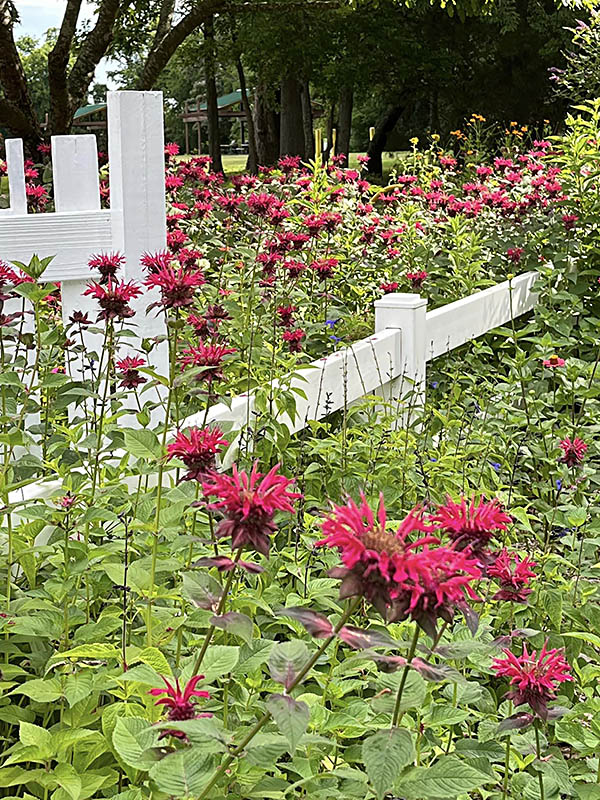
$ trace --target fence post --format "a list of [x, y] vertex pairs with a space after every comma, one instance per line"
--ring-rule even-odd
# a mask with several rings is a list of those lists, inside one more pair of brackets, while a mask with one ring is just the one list
[[23, 143], [21, 139], [7, 139], [5, 142], [7, 171], [9, 187], [9, 205], [8, 214], [15, 215], [27, 214], [27, 204], [25, 183]]
[[[107, 93], [108, 139], [113, 246], [126, 258], [125, 269], [126, 279], [140, 282], [145, 278], [139, 259], [146, 252], [154, 252], [166, 249], [166, 217], [163, 110], [163, 92], [120, 91]], [[146, 314], [147, 306], [158, 299], [158, 293], [150, 291], [131, 303], [137, 315], [132, 320], [141, 339], [167, 335], [164, 317], [157, 308]], [[153, 349], [149, 359], [159, 374], [168, 375], [168, 344], [164, 341]]]
[[[92, 134], [52, 136], [51, 140], [55, 207], [57, 212], [68, 212], [101, 210], [96, 136]], [[95, 299], [82, 295], [88, 282], [81, 280], [66, 280], [61, 282], [62, 315], [65, 328], [69, 325], [69, 318], [74, 311], [83, 311], [94, 321], [98, 310]], [[66, 367], [74, 379], [85, 379], [88, 366], [85, 362], [86, 352], [71, 361]], [[86, 331], [84, 337], [86, 350], [100, 352], [103, 337], [99, 334], [92, 334]], [[90, 272], [90, 278], [94, 277]]]
[[[401, 330], [402, 376], [392, 381], [390, 387], [390, 399], [395, 396], [399, 399], [409, 393], [414, 393], [409, 405], [413, 407], [424, 404], [426, 365], [426, 323], [427, 299], [412, 293], [390, 293], [375, 301], [375, 333], [391, 328]], [[410, 422], [407, 416], [403, 414], [403, 422]]]

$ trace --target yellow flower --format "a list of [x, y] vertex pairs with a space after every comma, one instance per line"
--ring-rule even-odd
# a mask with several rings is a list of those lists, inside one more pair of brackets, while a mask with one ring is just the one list
[[461, 136], [461, 130], [459, 129], [450, 132], [451, 135], [456, 136]]
[[468, 150], [467, 153], [467, 155], [472, 155], [474, 151], [472, 150]]
[[544, 124], [550, 124], [550, 121], [547, 119], [545, 119], [543, 120]]
[[413, 137], [409, 140], [411, 144], [415, 146], [417, 145], [419, 141], [418, 137]]
[[433, 142], [438, 142], [440, 139], [440, 135], [438, 134], [432, 134], [431, 137]]
[[522, 132], [527, 132], [528, 130], [528, 126], [522, 126], [521, 129]]

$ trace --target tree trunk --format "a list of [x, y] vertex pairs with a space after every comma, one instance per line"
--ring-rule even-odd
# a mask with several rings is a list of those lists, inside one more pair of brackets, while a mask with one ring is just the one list
[[301, 95], [302, 117], [304, 137], [304, 157], [306, 161], [315, 157], [315, 143], [313, 125], [313, 120], [309, 81], [304, 81], [301, 86]]
[[51, 100], [49, 118], [49, 126], [52, 134], [63, 134], [67, 132], [72, 120], [68, 89], [68, 69], [72, 43], [76, 30], [82, 0], [68, 0], [59, 32], [55, 45], [48, 55], [48, 83]]
[[303, 112], [301, 94], [301, 84], [296, 78], [288, 76], [281, 81], [280, 156], [288, 155], [305, 157], [305, 141]]
[[204, 27], [204, 58], [206, 93], [207, 117], [209, 153], [212, 160], [212, 169], [216, 172], [223, 172], [221, 152], [216, 82], [215, 75], [215, 54], [214, 21], [212, 15]]
[[345, 86], [340, 90], [339, 99], [338, 121], [336, 145], [336, 154], [339, 155], [343, 154], [346, 158], [346, 163], [348, 163], [350, 148], [351, 128], [353, 104], [353, 88], [350, 86]]
[[248, 135], [248, 150], [247, 171], [252, 174], [257, 174], [258, 168], [258, 163], [254, 122], [250, 105], [247, 95], [247, 89], [243, 65], [240, 57], [238, 55], [236, 63], [242, 98], [241, 102], [244, 112], [246, 120]]
[[[335, 127], [335, 122], [336, 102], [331, 102], [327, 124], [327, 146], [323, 152], [323, 159], [324, 163], [328, 162], [332, 153], [332, 149], [333, 131]], [[337, 137], [337, 130], [336, 135]]]
[[275, 98], [274, 93], [266, 83], [259, 81], [256, 87], [254, 109], [254, 126], [256, 138], [257, 161], [259, 166], [270, 166], [276, 163], [279, 155], [280, 145], [279, 133], [280, 127], [279, 116], [275, 110]]
[[37, 145], [41, 141], [42, 133], [35, 111], [20, 57], [14, 41], [13, 30], [14, 19], [6, 0], [0, 0], [0, 82], [4, 95], [0, 100], [0, 106], [3, 124], [15, 135], [23, 138], [28, 152], [33, 153]]
[[389, 106], [379, 119], [376, 125], [374, 137], [370, 143], [367, 153], [369, 159], [367, 167], [370, 174], [381, 176], [383, 172], [382, 161], [382, 154], [385, 148], [387, 141], [388, 134], [392, 131], [406, 108], [406, 95], [397, 99], [395, 104]]

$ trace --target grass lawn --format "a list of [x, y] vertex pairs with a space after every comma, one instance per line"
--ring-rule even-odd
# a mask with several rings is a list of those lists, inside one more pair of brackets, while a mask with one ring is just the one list
[[[247, 159], [247, 155], [222, 155], [224, 169], [227, 175], [232, 175], [244, 172]], [[383, 157], [383, 168], [384, 176], [387, 176], [391, 168], [402, 154], [402, 151], [392, 153], [390, 152], [384, 152]], [[357, 156], [362, 153], [350, 153], [350, 168], [358, 168]]]

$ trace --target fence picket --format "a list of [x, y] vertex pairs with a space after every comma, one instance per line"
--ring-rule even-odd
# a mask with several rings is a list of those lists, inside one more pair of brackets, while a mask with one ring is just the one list
[[26, 185], [24, 170], [24, 161], [23, 144], [21, 139], [7, 139], [5, 142], [7, 171], [9, 190], [9, 208], [0, 210], [0, 214], [10, 215], [27, 214], [27, 208]]

